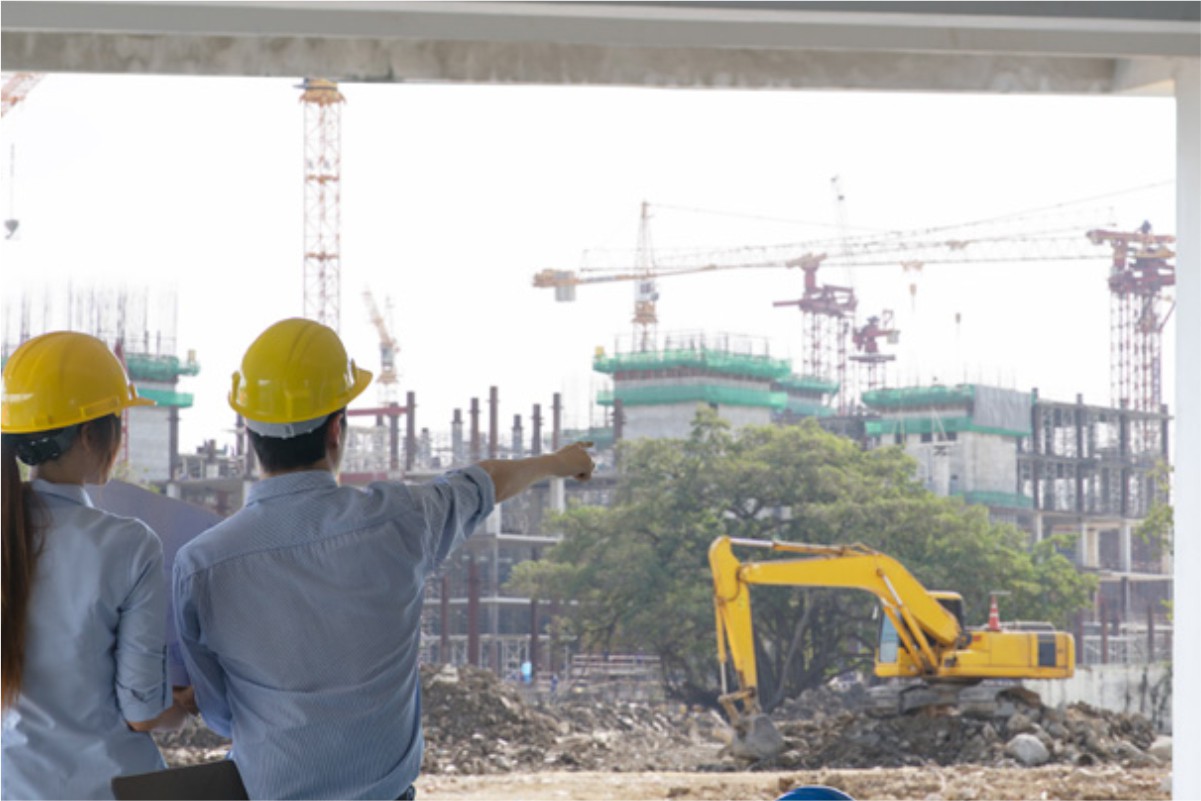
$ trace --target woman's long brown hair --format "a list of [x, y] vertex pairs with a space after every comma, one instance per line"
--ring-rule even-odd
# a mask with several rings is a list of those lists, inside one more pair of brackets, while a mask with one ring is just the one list
[[[36, 497], [28, 483], [22, 481], [16, 453], [19, 436], [6, 434], [2, 438], [2, 537], [2, 656], [0, 670], [2, 707], [6, 709], [15, 703], [21, 691], [29, 604], [37, 561], [42, 547], [41, 529], [36, 518]], [[98, 452], [115, 458], [121, 435], [121, 419], [115, 415], [84, 423], [79, 434]]]
[[0, 685], [3, 708], [8, 709], [16, 700], [21, 690], [28, 602], [30, 597], [34, 572], [41, 545], [40, 535], [30, 513], [33, 500], [31, 487], [22, 481], [16, 455], [16, 440], [11, 434], [2, 437], [2, 536], [2, 651], [0, 662]]

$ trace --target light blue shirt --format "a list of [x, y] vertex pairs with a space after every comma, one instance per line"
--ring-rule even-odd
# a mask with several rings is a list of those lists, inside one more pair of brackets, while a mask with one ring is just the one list
[[150, 734], [131, 731], [125, 722], [151, 720], [172, 704], [166, 680], [164, 630], [167, 596], [160, 541], [141, 521], [114, 516], [94, 508], [83, 487], [35, 480], [31, 483], [45, 510], [42, 551], [38, 559], [29, 602], [22, 687], [18, 701], [3, 714], [2, 792], [5, 799], [36, 799], [112, 798], [109, 781], [116, 775], [158, 770], [166, 767]]
[[183, 547], [175, 558], [174, 579], [177, 630], [200, 709], [209, 728], [233, 739], [233, 755], [251, 798], [396, 798], [418, 777], [423, 751], [418, 674], [419, 628], [425, 580], [494, 508], [494, 489], [489, 475], [477, 466], [418, 485], [383, 482], [362, 489], [339, 486], [328, 471], [305, 471], [262, 480], [251, 488], [246, 507]]

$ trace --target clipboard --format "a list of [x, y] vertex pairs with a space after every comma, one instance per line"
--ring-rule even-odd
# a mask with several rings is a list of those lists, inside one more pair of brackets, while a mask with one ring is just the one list
[[111, 788], [117, 801], [149, 801], [154, 798], [166, 801], [242, 801], [248, 799], [248, 795], [234, 761], [227, 759], [220, 761], [187, 766], [146, 773], [118, 776], [111, 779]]

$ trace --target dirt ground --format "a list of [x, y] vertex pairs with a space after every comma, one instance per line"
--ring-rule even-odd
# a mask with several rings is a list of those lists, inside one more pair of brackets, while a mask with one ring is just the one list
[[964, 799], [1170, 799], [1170, 770], [1165, 767], [1128, 769], [1117, 766], [1077, 767], [1058, 765], [1033, 768], [975, 768], [955, 767], [872, 769], [767, 773], [705, 773], [659, 772], [652, 773], [550, 772], [462, 776], [424, 776], [416, 783], [421, 801], [452, 801], [467, 799], [585, 801], [671, 799], [675, 800], [750, 799], [774, 799], [790, 789], [807, 784], [821, 784], [842, 790], [857, 799], [918, 799], [924, 801]]
[[[1109, 712], [1082, 705], [1048, 708], [1029, 692], [1006, 690], [996, 709], [983, 716], [935, 707], [917, 714], [878, 716], [860, 708], [862, 691], [809, 690], [781, 706], [773, 716], [785, 744], [781, 755], [751, 764], [730, 754], [731, 728], [715, 710], [660, 703], [625, 701], [603, 696], [531, 698], [485, 671], [468, 668], [422, 668], [422, 696], [426, 749], [417, 788], [422, 801], [473, 799], [582, 801], [596, 799], [775, 799], [794, 787], [817, 784], [837, 788], [857, 799], [1037, 799], [1170, 799], [1171, 744], [1141, 715]], [[182, 731], [156, 736], [169, 764], [180, 765], [221, 759], [230, 745], [193, 719]]]

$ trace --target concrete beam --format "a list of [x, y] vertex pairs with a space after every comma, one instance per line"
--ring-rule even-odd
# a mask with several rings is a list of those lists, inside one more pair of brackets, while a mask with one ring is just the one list
[[321, 74], [347, 81], [446, 81], [770, 88], [824, 88], [996, 92], [1103, 92], [1114, 90], [1115, 75], [1142, 87], [1151, 84], [1115, 60], [1195, 56], [1201, 46], [1201, 23], [1180, 17], [1177, 4], [1135, 3], [1124, 17], [1119, 12], [1129, 4], [1075, 4], [1090, 13], [1063, 17], [1018, 13], [1029, 4], [937, 4], [936, 14], [917, 3], [813, 3], [679, 3], [167, 2], [9, 2], [5, 3], [0, 61], [5, 70], [280, 76]]
[[[164, 37], [73, 33], [24, 34], [5, 31], [0, 38], [0, 56], [5, 71], [63, 72], [294, 77], [315, 74], [345, 82], [445, 82], [725, 88], [826, 89], [1091, 94], [1113, 92], [1119, 63], [1111, 58], [1026, 58], [1018, 56], [839, 52], [741, 49], [633, 48], [537, 43], [373, 40], [322, 38], [255, 38], [220, 36]], [[1170, 84], [1164, 82], [1159, 90], [1170, 94]]]

